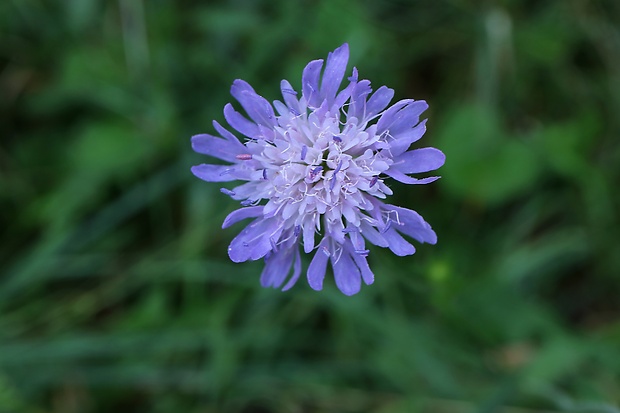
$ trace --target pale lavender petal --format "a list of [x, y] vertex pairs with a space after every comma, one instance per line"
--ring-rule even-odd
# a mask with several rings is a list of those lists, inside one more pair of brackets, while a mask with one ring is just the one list
[[400, 115], [401, 109], [415, 101], [412, 99], [407, 99], [399, 101], [390, 107], [382, 114], [377, 123], [377, 132], [382, 133], [390, 128], [391, 125], [397, 120]]
[[430, 147], [426, 147], [406, 152], [395, 158], [391, 167], [405, 174], [416, 173], [421, 173], [431, 171], [440, 168], [445, 162], [445, 155], [440, 150]]
[[368, 101], [366, 105], [366, 112], [365, 117], [370, 118], [376, 115], [386, 108], [389, 103], [392, 99], [394, 95], [394, 90], [386, 87], [387, 86], [382, 86], [374, 92]]
[[233, 188], [233, 193], [232, 198], [236, 200], [243, 200], [251, 198], [255, 195], [256, 191], [256, 181], [251, 181]]
[[273, 141], [276, 136], [276, 132], [273, 127], [269, 127], [262, 125], [258, 125], [259, 133], [253, 138], [258, 139], [263, 139], [269, 142], [273, 142]]
[[[249, 259], [253, 261], [265, 257], [273, 248], [274, 242], [277, 246], [278, 240], [279, 240], [284, 229], [280, 226], [276, 226], [272, 232], [265, 232], [260, 242], [253, 247], [251, 246], [250, 258]], [[269, 244], [269, 247], [266, 245]]]
[[329, 110], [330, 108], [327, 101], [323, 100], [321, 104], [317, 107], [316, 106], [313, 112], [315, 113], [312, 113], [318, 117], [318, 118], [322, 118], [327, 117], [327, 114], [330, 113]]
[[317, 291], [322, 289], [328, 260], [330, 253], [327, 247], [328, 243], [328, 239], [326, 236], [320, 243], [316, 252], [307, 270], [307, 279], [310, 287]]
[[299, 277], [301, 273], [301, 258], [299, 250], [295, 247], [295, 259], [293, 267], [293, 273], [291, 277], [287, 283], [283, 288], [284, 289], [281, 290], [286, 291], [293, 287], [299, 278]]
[[257, 94], [249, 84], [242, 80], [238, 79], [233, 82], [231, 89], [231, 94], [239, 101], [246, 112], [252, 120], [258, 124], [272, 127], [276, 125], [274, 112], [272, 107], [268, 101]]
[[274, 252], [265, 260], [265, 267], [262, 272], [260, 279], [260, 282], [263, 287], [270, 287], [279, 288], [286, 278], [290, 270], [294, 256], [292, 247], [288, 249], [285, 249]]
[[281, 116], [287, 114], [285, 115], [290, 115], [291, 112], [289, 107], [285, 104], [278, 100], [274, 100], [273, 102], [274, 108], [275, 108], [277, 113]]
[[240, 262], [258, 259], [267, 254], [272, 248], [272, 241], [269, 240], [273, 237], [277, 239], [282, 231], [281, 225], [280, 228], [276, 219], [268, 219], [258, 218], [242, 230], [232, 241], [228, 249], [229, 256], [233, 262]]
[[368, 241], [374, 245], [385, 248], [388, 247], [388, 243], [386, 239], [379, 233], [379, 231], [365, 221], [361, 221], [360, 227], [363, 235]]
[[200, 164], [202, 165], [193, 166], [190, 171], [197, 177], [203, 180], [210, 182], [226, 182], [240, 179], [234, 172], [235, 165], [220, 165]]
[[359, 269], [347, 251], [343, 251], [339, 257], [332, 255], [331, 260], [336, 284], [342, 293], [349, 296], [353, 295], [359, 292], [361, 288], [361, 274]]
[[214, 128], [218, 131], [218, 133], [233, 145], [237, 147], [237, 149], [238, 147], [240, 152], [247, 150], [247, 149], [239, 140], [235, 135], [226, 129], [222, 126], [216, 121], [213, 121]]
[[367, 260], [365, 256], [359, 253], [351, 252], [351, 256], [359, 269], [361, 273], [362, 279], [364, 280], [365, 284], [369, 285], [374, 282], [374, 275], [369, 266]]
[[350, 241], [350, 243], [346, 243], [347, 245], [351, 245], [353, 247], [353, 251], [361, 251], [365, 250], [365, 242], [363, 237], [357, 230], [353, 230], [348, 233]]
[[315, 226], [312, 224], [309, 225], [308, 224], [304, 225], [302, 236], [303, 236], [304, 253], [310, 253], [314, 248]]
[[332, 108], [338, 110], [342, 107], [351, 96], [351, 94], [354, 89], [357, 82], [357, 69], [353, 67], [353, 75], [349, 79], [350, 83], [347, 87], [338, 93], [333, 103], [332, 104]]
[[390, 151], [393, 157], [400, 155], [406, 151], [410, 146], [413, 143], [419, 140], [423, 136], [426, 131], [426, 124], [427, 120], [425, 119], [412, 129], [403, 132], [393, 137], [393, 139], [390, 143]]
[[401, 224], [401, 225], [394, 226], [394, 229], [415, 239], [420, 242], [425, 243], [434, 244], [437, 242], [437, 238], [436, 234], [428, 223], [416, 212], [412, 210], [388, 204], [384, 205], [386, 210], [394, 211], [398, 214], [398, 218]]
[[207, 134], [201, 134], [195, 135], [191, 138], [192, 149], [196, 152], [218, 158], [230, 162], [237, 162], [236, 155], [241, 154], [244, 147], [241, 145], [236, 145], [229, 141]]
[[320, 92], [321, 98], [327, 100], [330, 106], [334, 100], [335, 96], [344, 76], [349, 57], [349, 45], [346, 43], [328, 54], [327, 60], [321, 83]]
[[297, 97], [297, 93], [290, 83], [286, 80], [282, 80], [280, 85], [283, 98], [285, 103], [288, 107], [293, 109], [299, 111], [299, 102]]
[[415, 101], [410, 103], [397, 113], [397, 114], [393, 119], [391, 124], [388, 128], [391, 136], [396, 136], [410, 129], [419, 123], [419, 115], [428, 108], [428, 104], [424, 101]]
[[230, 103], [224, 106], [224, 116], [226, 120], [230, 126], [244, 135], [251, 138], [255, 137], [259, 134], [259, 130], [257, 125], [246, 118], [234, 109]]
[[253, 207], [245, 207], [234, 211], [229, 214], [225, 219], [222, 225], [223, 230], [224, 229], [240, 221], [249, 218], [262, 216], [263, 212], [264, 206], [255, 206]]
[[351, 96], [350, 103], [347, 109], [347, 117], [354, 117], [361, 121], [363, 120], [366, 109], [366, 97], [370, 94], [372, 90], [370, 86], [370, 82], [367, 80], [362, 80], [357, 82], [351, 92]]
[[395, 254], [399, 256], [404, 256], [411, 255], [415, 253], [415, 247], [403, 238], [394, 228], [391, 228], [383, 234], [384, 238], [388, 241], [389, 249]]
[[394, 168], [391, 168], [384, 172], [385, 174], [400, 182], [408, 184], [416, 184], [420, 185], [423, 184], [427, 184], [435, 181], [441, 177], [437, 176], [429, 177], [418, 179], [414, 178], [407, 175]]
[[320, 98], [319, 81], [320, 73], [323, 63], [323, 59], [311, 61], [304, 69], [302, 76], [302, 89], [303, 95], [310, 106], [314, 108], [319, 107], [322, 103]]

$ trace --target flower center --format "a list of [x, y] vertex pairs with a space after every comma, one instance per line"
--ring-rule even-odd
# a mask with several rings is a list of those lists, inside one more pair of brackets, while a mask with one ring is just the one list
[[348, 221], [358, 225], [362, 209], [371, 208], [365, 198], [364, 193], [381, 198], [392, 193], [378, 177], [388, 167], [379, 151], [370, 149], [368, 140], [377, 138], [364, 131], [360, 131], [353, 125], [341, 125], [339, 119], [333, 116], [325, 116], [320, 120], [314, 112], [307, 116], [298, 116], [282, 121], [273, 140], [254, 142], [261, 148], [255, 148], [253, 159], [262, 163], [262, 178], [257, 186], [257, 195], [268, 200], [264, 214], [278, 214], [292, 225], [303, 225], [308, 216], [314, 217], [313, 221], [324, 214], [326, 221], [339, 220], [344, 215]]

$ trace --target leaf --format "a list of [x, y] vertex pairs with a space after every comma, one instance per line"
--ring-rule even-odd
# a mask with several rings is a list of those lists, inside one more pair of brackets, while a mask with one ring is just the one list
[[500, 126], [496, 114], [488, 108], [475, 105], [468, 105], [459, 108], [448, 116], [438, 134], [437, 146], [446, 154], [446, 163], [442, 169], [441, 185], [450, 195], [479, 203], [496, 204], [508, 201], [522, 193], [535, 183], [540, 171], [540, 166], [535, 154], [532, 150], [517, 138], [509, 136]]

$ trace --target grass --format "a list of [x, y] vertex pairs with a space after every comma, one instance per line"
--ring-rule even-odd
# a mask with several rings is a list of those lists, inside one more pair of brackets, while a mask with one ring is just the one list
[[[144, 411], [158, 413], [410, 412], [615, 413], [620, 405], [620, 278], [619, 206], [620, 160], [620, 7], [612, 0], [534, 2], [514, 0], [483, 4], [470, 1], [283, 1], [76, 1], [11, 0], [0, 7], [0, 413]], [[425, 99], [430, 103], [428, 131], [422, 144], [441, 148], [448, 157], [439, 182], [419, 189], [393, 183], [394, 203], [418, 210], [440, 236], [437, 246], [420, 246], [414, 256], [401, 259], [375, 247], [369, 256], [377, 282], [354, 297], [343, 297], [330, 279], [321, 294], [301, 282], [287, 293], [259, 288], [260, 263], [234, 264], [227, 259], [226, 246], [242, 225], [221, 231], [221, 221], [235, 206], [218, 188], [191, 177], [189, 167], [204, 160], [190, 151], [189, 136], [212, 131], [211, 119], [220, 121], [233, 79], [244, 78], [269, 100], [277, 99], [280, 78], [299, 86], [302, 67], [346, 41], [351, 45], [351, 63], [376, 86], [393, 86], [397, 98]]]

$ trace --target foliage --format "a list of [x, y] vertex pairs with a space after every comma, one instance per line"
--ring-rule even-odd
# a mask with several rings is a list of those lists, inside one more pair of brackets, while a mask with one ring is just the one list
[[[138, 411], [151, 412], [508, 412], [618, 412], [620, 401], [620, 224], [620, 144], [620, 3], [613, 0], [500, 1], [440, 0], [191, 1], [11, 0], [0, 3], [0, 224], [0, 411], [9, 413]], [[202, 161], [188, 146], [191, 134], [212, 132], [211, 119], [221, 120], [232, 80], [243, 77], [267, 98], [277, 99], [280, 78], [298, 85], [302, 66], [347, 41], [351, 46], [351, 61], [366, 79], [395, 88], [398, 98], [426, 99], [430, 104], [428, 129], [424, 144], [442, 149], [448, 157], [441, 181], [424, 188], [398, 188], [395, 203], [418, 210], [439, 234], [437, 246], [421, 246], [413, 257], [399, 258], [377, 248], [370, 255], [377, 282], [352, 298], [341, 295], [332, 283], [319, 294], [301, 282], [288, 293], [258, 288], [261, 263], [233, 264], [226, 257], [226, 246], [237, 231], [219, 229], [224, 216], [236, 206], [217, 189], [191, 176], [189, 167]]]

